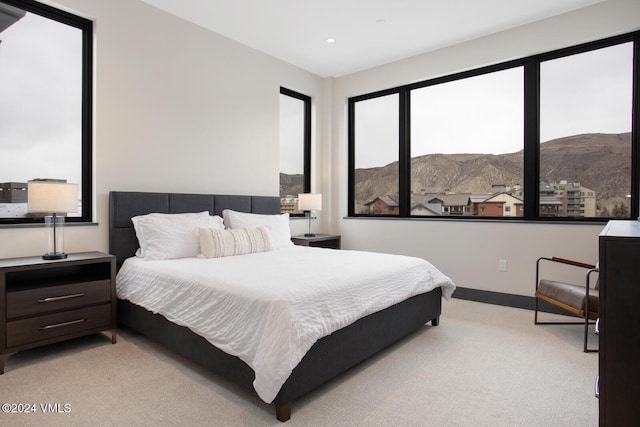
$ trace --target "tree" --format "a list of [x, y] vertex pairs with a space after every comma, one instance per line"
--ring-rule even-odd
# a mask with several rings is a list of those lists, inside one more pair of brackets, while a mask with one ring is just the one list
[[624, 203], [619, 203], [621, 204], [616, 204], [613, 209], [612, 216], [612, 217], [617, 218], [628, 218], [629, 214], [628, 209]]

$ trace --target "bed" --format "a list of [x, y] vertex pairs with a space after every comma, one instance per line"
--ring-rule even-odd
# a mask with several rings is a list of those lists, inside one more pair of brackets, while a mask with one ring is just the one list
[[[366, 315], [316, 340], [302, 355], [273, 394], [266, 394], [254, 384], [263, 376], [260, 371], [251, 368], [254, 364], [243, 355], [235, 356], [223, 345], [215, 346], [211, 338], [206, 339], [170, 315], [162, 316], [153, 308], [147, 309], [126, 299], [118, 299], [118, 324], [148, 337], [173, 351], [259, 395], [262, 399], [275, 405], [277, 420], [284, 421], [290, 419], [293, 401], [429, 322], [434, 326], [438, 326], [443, 289], [438, 286], [429, 291], [416, 294], [390, 306]], [[279, 214], [280, 202], [279, 197], [133, 192], [110, 192], [109, 251], [116, 256], [117, 267], [125, 277], [129, 265], [123, 263], [136, 264], [136, 255], [139, 245], [131, 218], [150, 213], [176, 214], [206, 211], [212, 215], [220, 215], [226, 209], [257, 214]], [[263, 257], [266, 263], [272, 263], [276, 257], [283, 257], [286, 251], [274, 251], [270, 253], [251, 254], [256, 259]], [[330, 249], [304, 248], [325, 251], [317, 254], [331, 258], [347, 255]], [[188, 259], [175, 262], [190, 265], [201, 261]], [[450, 283], [445, 291], [448, 297], [454, 286]], [[291, 253], [297, 255], [302, 248], [291, 248]], [[237, 264], [246, 259], [231, 256]], [[349, 256], [360, 256], [354, 252]]]

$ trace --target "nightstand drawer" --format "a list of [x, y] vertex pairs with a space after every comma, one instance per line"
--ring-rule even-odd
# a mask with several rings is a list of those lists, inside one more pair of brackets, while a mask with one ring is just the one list
[[7, 348], [23, 345], [86, 330], [101, 328], [109, 328], [111, 321], [111, 304], [102, 304], [102, 305], [67, 311], [25, 319], [9, 322], [7, 324]]
[[67, 309], [111, 301], [111, 280], [99, 280], [89, 282], [57, 286], [38, 288], [7, 293], [7, 319], [13, 319], [29, 315], [38, 314]]

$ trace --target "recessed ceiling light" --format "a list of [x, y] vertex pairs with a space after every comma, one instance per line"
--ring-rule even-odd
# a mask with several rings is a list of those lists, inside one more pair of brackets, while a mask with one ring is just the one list
[[334, 43], [336, 40], [333, 38], [329, 38], [325, 41], [327, 41], [327, 43]]

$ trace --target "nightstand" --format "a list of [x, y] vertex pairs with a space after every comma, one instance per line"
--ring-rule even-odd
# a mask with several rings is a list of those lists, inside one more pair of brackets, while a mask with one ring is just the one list
[[292, 236], [291, 240], [292, 240], [294, 244], [304, 246], [319, 247], [335, 249], [341, 249], [341, 235], [319, 234], [314, 235], [316, 236], [310, 237], [302, 235]]
[[111, 332], [112, 343], [116, 342], [115, 256], [97, 252], [68, 254], [67, 259], [46, 261], [39, 257], [0, 259], [0, 374], [4, 372], [4, 362], [13, 354], [19, 351], [107, 330]]

